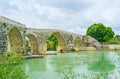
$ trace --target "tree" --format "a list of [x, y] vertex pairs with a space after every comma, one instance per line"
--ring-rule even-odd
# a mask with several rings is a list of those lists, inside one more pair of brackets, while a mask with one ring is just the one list
[[107, 27], [101, 23], [95, 24], [97, 23], [93, 24], [87, 29], [87, 31], [86, 35], [87, 35], [91, 36], [97, 40], [102, 43], [103, 42], [107, 42], [114, 37], [115, 34], [111, 27]]

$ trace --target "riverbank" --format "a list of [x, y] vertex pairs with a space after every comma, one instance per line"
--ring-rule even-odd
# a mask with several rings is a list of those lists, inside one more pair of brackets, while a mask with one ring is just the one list
[[103, 45], [98, 45], [96, 46], [96, 50], [109, 50], [107, 51], [111, 50], [109, 51], [114, 50], [120, 50], [120, 45], [114, 44], [101, 44]]
[[116, 50], [120, 50], [120, 45], [114, 44], [101, 44], [103, 45], [90, 46], [86, 47], [82, 47], [78, 50], [80, 51], [84, 51], [82, 50], [86, 51], [90, 51], [93, 50], [91, 51], [102, 50], [106, 50], [111, 51], [112, 49], [112, 51]]

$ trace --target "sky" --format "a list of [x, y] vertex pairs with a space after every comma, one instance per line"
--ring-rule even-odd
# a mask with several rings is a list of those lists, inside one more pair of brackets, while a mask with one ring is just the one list
[[27, 27], [36, 28], [53, 29], [57, 29], [72, 32], [80, 34], [85, 35], [88, 27], [94, 23], [102, 23], [106, 25], [107, 26], [112, 27], [112, 28], [115, 33], [116, 34], [120, 34], [120, 0], [0, 0], [0, 15], [4, 16], [11, 19], [19, 22], [26, 25]]

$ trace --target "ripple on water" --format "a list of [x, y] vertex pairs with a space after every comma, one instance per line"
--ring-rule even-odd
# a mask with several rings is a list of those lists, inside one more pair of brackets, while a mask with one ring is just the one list
[[[40, 59], [35, 59], [25, 60], [25, 65], [27, 74], [29, 74], [31, 78], [32, 79], [100, 79], [100, 76], [103, 79], [119, 79], [120, 77], [120, 66], [119, 64], [120, 60], [120, 56], [117, 52], [95, 51], [80, 51], [82, 52], [74, 53], [66, 53], [54, 55], [51, 56], [51, 55], [44, 57], [46, 58]], [[104, 56], [102, 58], [102, 54], [103, 52]]]

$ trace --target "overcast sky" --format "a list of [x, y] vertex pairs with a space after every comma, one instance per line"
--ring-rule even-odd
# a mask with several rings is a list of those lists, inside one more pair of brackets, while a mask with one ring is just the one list
[[58, 29], [72, 32], [81, 34], [85, 34], [87, 29], [91, 24], [96, 23], [102, 23], [108, 26], [112, 27], [116, 34], [120, 34], [120, 0], [0, 0], [0, 15], [4, 16], [19, 22], [24, 24], [28, 27], [37, 28], [43, 28]]

